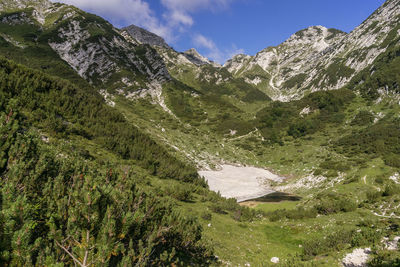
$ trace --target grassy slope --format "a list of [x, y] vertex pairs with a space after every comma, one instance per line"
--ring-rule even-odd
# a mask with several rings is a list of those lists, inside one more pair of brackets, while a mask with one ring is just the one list
[[[253, 135], [237, 140], [228, 136], [223, 136], [204, 130], [200, 127], [187, 127], [182, 131], [182, 124], [172, 118], [165, 118], [155, 116], [157, 109], [152, 109], [153, 113], [145, 112], [148, 108], [140, 112], [143, 107], [137, 103], [133, 106], [138, 115], [129, 110], [131, 106], [121, 100], [117, 106], [126, 114], [128, 119], [145, 127], [154, 136], [166, 140], [185, 151], [195, 151], [190, 154], [197, 159], [204, 159], [212, 163], [222, 158], [231, 162], [239, 162], [257, 166], [266, 166], [282, 174], [292, 178], [292, 182], [309, 173], [328, 158], [346, 162], [350, 159], [338, 153], [326, 143], [329, 139], [332, 144], [342, 136], [351, 133], [353, 129], [349, 124], [345, 124], [341, 127], [327, 125], [323, 131], [301, 138], [294, 139], [287, 137], [282, 145], [266, 145]], [[361, 220], [381, 222], [380, 227], [386, 226], [389, 220], [372, 215], [369, 204], [353, 212], [322, 216], [314, 219], [286, 220], [275, 222], [270, 222], [266, 219], [252, 223], [238, 223], [231, 218], [213, 213], [211, 221], [203, 220], [205, 235], [210, 238], [215, 246], [216, 253], [222, 260], [230, 262], [234, 265], [247, 263], [258, 264], [268, 262], [270, 258], [276, 256], [284, 259], [303, 252], [299, 245], [305, 241], [323, 237], [328, 233], [341, 230], [341, 225], [357, 228]], [[335, 175], [314, 189], [301, 189], [293, 191], [303, 197], [303, 201], [276, 204], [267, 203], [259, 205], [257, 209], [268, 211], [284, 208], [291, 209], [296, 205], [303, 206], [309, 206], [316, 202], [312, 196], [319, 193], [337, 192], [352, 198], [360, 203], [366, 200], [366, 193], [379, 187], [383, 190], [389, 178], [397, 169], [385, 165], [382, 159], [375, 159], [364, 166], [351, 169], [344, 177], [345, 181], [339, 182]], [[345, 121], [350, 122], [360, 109], [367, 109], [375, 113], [391, 111], [383, 101], [380, 105], [370, 106], [361, 98], [357, 97], [345, 110]], [[329, 252], [326, 256], [317, 258], [316, 263], [330, 266], [343, 256], [343, 253]], [[189, 212], [195, 210], [197, 215], [208, 209], [206, 203], [194, 203], [195, 207], [187, 205]], [[374, 179], [384, 174], [385, 184], [377, 184]], [[158, 122], [157, 127], [151, 127], [147, 122], [151, 118]], [[339, 226], [333, 223], [335, 220], [340, 221]], [[307, 232], [319, 234], [309, 236]], [[362, 178], [366, 175], [366, 185]], [[354, 182], [346, 183], [353, 178]], [[334, 187], [329, 186], [332, 180]], [[381, 201], [389, 201], [389, 197]], [[206, 226], [211, 222], [211, 227]], [[185, 157], [183, 152], [180, 156]]]
[[[252, 223], [237, 223], [231, 218], [214, 213], [211, 220], [203, 220], [206, 235], [216, 247], [216, 253], [223, 262], [229, 262], [235, 265], [249, 263], [257, 265], [267, 265], [271, 257], [278, 256], [282, 260], [291, 259], [293, 255], [302, 254], [304, 250], [298, 246], [309, 241], [322, 239], [331, 233], [344, 232], [349, 228], [367, 232], [371, 229], [380, 232], [380, 236], [396, 236], [398, 220], [376, 216], [372, 212], [380, 213], [380, 206], [385, 203], [390, 206], [387, 214], [393, 213], [400, 215], [398, 208], [393, 209], [399, 201], [398, 194], [380, 197], [376, 200], [369, 199], [368, 193], [385, 191], [388, 185], [393, 184], [388, 178], [399, 169], [386, 165], [382, 156], [367, 156], [361, 153], [351, 156], [338, 152], [338, 141], [344, 136], [351, 136], [354, 131], [368, 131], [369, 123], [363, 124], [353, 123], [362, 110], [368, 112], [379, 122], [387, 120], [391, 121], [391, 114], [398, 114], [400, 109], [391, 98], [384, 98], [380, 103], [375, 103], [358, 95], [340, 109], [339, 115], [342, 116], [339, 123], [329, 121], [316, 131], [299, 137], [294, 137], [286, 132], [281, 137], [281, 143], [270, 143], [261, 140], [261, 131], [255, 131], [248, 135], [237, 136], [223, 135], [211, 130], [206, 124], [200, 123], [194, 127], [168, 116], [162, 115], [161, 109], [153, 108], [149, 113], [145, 101], [129, 103], [124, 100], [117, 100], [117, 106], [130, 120], [141, 125], [152, 135], [180, 148], [182, 158], [187, 152], [194, 159], [207, 162], [211, 166], [221, 158], [229, 162], [238, 162], [256, 166], [266, 167], [290, 178], [286, 190], [294, 192], [304, 198], [300, 202], [268, 203], [260, 204], [255, 208], [269, 212], [283, 208], [291, 210], [296, 206], [310, 207], [320, 202], [314, 196], [321, 195], [323, 200], [328, 194], [337, 194], [348, 197], [356, 202], [359, 207], [354, 211], [320, 216], [316, 218], [295, 220], [283, 219], [277, 222], [270, 222], [266, 219]], [[323, 252], [312, 260], [319, 266], [330, 266], [338, 264], [345, 253], [352, 250], [351, 244], [339, 247], [340, 252], [332, 251]], [[313, 188], [295, 188], [290, 185], [314, 170], [326, 176], [327, 180]], [[345, 168], [343, 175], [337, 176], [342, 167], [329, 168], [329, 162], [343, 163]], [[196, 203], [196, 214], [200, 215], [208, 208], [202, 203]], [[302, 121], [302, 117], [298, 115], [304, 106], [300, 105], [295, 111], [294, 121]], [[372, 242], [360, 243], [352, 241], [355, 246], [370, 246]], [[151, 127], [150, 120], [158, 121], [157, 127]], [[187, 206], [188, 212], [194, 212], [192, 207]], [[249, 112], [248, 119], [252, 118]]]
[[[237, 162], [258, 166], [268, 167], [280, 173], [297, 179], [315, 169], [328, 159], [347, 162], [349, 159], [344, 155], [336, 152], [331, 145], [343, 135], [351, 134], [356, 127], [344, 122], [340, 127], [333, 124], [326, 127], [322, 130], [304, 137], [296, 138], [286, 135], [283, 139], [283, 144], [267, 145], [259, 139], [260, 133], [256, 131], [242, 138], [222, 134], [214, 131], [208, 124], [198, 123], [194, 117], [180, 121], [166, 114], [157, 106], [153, 106], [146, 101], [130, 102], [124, 99], [117, 99], [117, 108], [125, 114], [128, 121], [150, 133], [152, 137], [177, 146], [182, 152], [169, 151], [182, 159], [187, 159], [186, 153], [211, 165], [221, 158], [230, 162]], [[266, 219], [253, 222], [238, 222], [232, 218], [232, 214], [223, 215], [212, 212], [211, 220], [201, 219], [206, 237], [215, 247], [216, 254], [224, 261], [228, 261], [235, 265], [248, 263], [257, 264], [266, 264], [273, 255], [284, 259], [303, 251], [298, 245], [304, 241], [322, 237], [344, 226], [349, 227], [357, 227], [361, 220], [371, 221], [382, 229], [389, 224], [389, 220], [373, 216], [371, 212], [365, 208], [376, 209], [367, 203], [367, 207], [361, 207], [353, 212], [322, 216], [313, 219], [289, 220], [270, 222]], [[384, 165], [382, 158], [375, 158], [367, 163], [356, 167], [347, 172], [346, 179], [351, 180], [355, 175], [357, 179], [350, 183], [340, 182], [333, 187], [327, 187], [328, 181], [319, 188], [295, 191], [305, 198], [299, 203], [261, 204], [256, 208], [266, 211], [271, 211], [282, 208], [291, 209], [295, 204], [308, 206], [313, 200], [311, 196], [321, 192], [337, 192], [349, 195], [361, 202], [366, 198], [366, 191], [379, 189], [383, 190], [388, 182], [387, 178], [398, 169]], [[69, 79], [83, 82], [53, 53], [44, 46], [43, 55], [49, 56], [42, 63], [36, 56], [35, 50], [10, 47], [3, 45], [2, 52], [10, 57], [36, 68], [47, 62], [54, 62], [43, 70], [63, 76], [61, 69]], [[345, 122], [351, 122], [360, 109], [386, 114], [390, 112], [399, 113], [398, 105], [390, 105], [384, 101], [377, 105], [371, 105], [358, 96], [345, 110]], [[193, 193], [194, 197], [192, 203], [177, 201], [185, 213], [200, 216], [205, 212], [209, 212], [209, 206], [215, 201], [211, 200], [203, 201], [202, 194]], [[111, 152], [100, 149], [94, 142], [76, 137], [75, 141], [79, 146], [87, 148], [91, 154], [103, 160], [116, 157]], [[318, 265], [332, 266], [344, 253], [330, 252], [315, 259]], [[148, 180], [151, 187], [158, 189], [162, 185], [166, 188], [175, 186], [177, 181], [167, 180], [159, 180], [155, 177]], [[251, 120], [253, 114], [259, 109], [255, 109], [244, 115], [244, 119]], [[396, 195], [382, 199], [387, 202], [396, 201]], [[377, 183], [376, 178], [384, 175], [384, 184]], [[213, 116], [218, 115], [218, 109], [213, 108]], [[121, 164], [127, 163], [115, 158]], [[380, 203], [373, 204], [378, 208]], [[306, 233], [314, 233], [311, 237]], [[227, 231], [231, 234], [228, 239]], [[26, 61], [26, 57], [33, 60]], [[206, 226], [211, 222], [211, 227]]]

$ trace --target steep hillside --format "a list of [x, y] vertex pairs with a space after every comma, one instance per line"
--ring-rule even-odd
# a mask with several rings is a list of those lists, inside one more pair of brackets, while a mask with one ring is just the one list
[[223, 66], [236, 76], [245, 78], [248, 83], [254, 84], [269, 94], [273, 99], [285, 101], [302, 97], [307, 92], [340, 88], [347, 84], [355, 75], [368, 66], [381, 54], [385, 52], [390, 45], [398, 45], [399, 38], [400, 4], [399, 0], [389, 0], [358, 27], [348, 34], [335, 29], [327, 29], [321, 26], [314, 26], [298, 32], [290, 37], [287, 41], [276, 47], [267, 48], [254, 56], [238, 55], [229, 61]]
[[202, 182], [191, 167], [183, 164], [167, 153], [164, 148], [126, 122], [119, 113], [105, 104], [100, 96], [89, 88], [78, 88], [64, 80], [57, 79], [0, 58], [0, 74], [1, 78], [0, 93], [0, 148], [1, 201], [0, 259], [1, 265], [29, 266], [58, 264], [101, 265], [131, 264], [150, 265], [169, 262], [182, 265], [208, 263], [207, 248], [200, 241], [202, 227], [192, 218], [184, 218], [168, 197], [164, 198], [149, 187], [152, 175], [166, 179], [174, 178], [192, 182], [202, 188]]
[[[38, 66], [46, 72], [48, 68], [55, 76], [59, 73], [53, 69], [66, 62], [75, 73], [88, 82], [102, 89], [106, 88], [111, 92], [128, 96], [143, 95], [150, 95], [156, 101], [162, 103], [162, 83], [171, 79], [158, 53], [149, 46], [136, 43], [125, 39], [116, 28], [101, 18], [84, 12], [72, 6], [46, 1], [22, 1], [16, 6], [15, 2], [3, 1], [2, 9], [7, 12], [2, 13], [1, 23], [2, 38], [8, 45], [10, 49], [4, 49], [6, 54], [13, 53], [10, 57], [28, 65], [40, 62], [46, 62]], [[35, 58], [34, 62], [22, 62], [27, 58]]]
[[[202, 56], [194, 49], [179, 53], [167, 45], [162, 38], [135, 26], [117, 29], [100, 17], [84, 12], [75, 7], [43, 0], [22, 1], [0, 0], [0, 56], [0, 87], [0, 266], [17, 266], [77, 265], [84, 266], [263, 266], [334, 266], [351, 263], [352, 251], [368, 259], [370, 266], [397, 266], [399, 262], [400, 188], [400, 79], [399, 0], [389, 0], [350, 34], [316, 25], [297, 32], [281, 45], [267, 48], [254, 56], [239, 55], [221, 66]], [[237, 205], [236, 199], [225, 199], [218, 193], [210, 191], [205, 181], [196, 173], [200, 170], [217, 170], [224, 164], [235, 165], [238, 170], [245, 165], [267, 169], [285, 179], [281, 182], [263, 181], [261, 186], [278, 192]], [[223, 187], [231, 187], [227, 180]]]
[[[296, 84], [306, 77], [304, 70], [314, 63], [319, 54], [338, 41], [346, 34], [335, 29], [330, 29], [320, 26], [314, 26], [297, 32], [286, 41], [277, 47], [269, 47], [258, 53], [253, 57], [242, 55], [238, 55], [229, 61], [223, 66], [236, 76], [245, 78], [247, 82], [263, 88], [267, 92], [276, 99], [281, 100], [285, 98], [279, 99], [282, 90], [286, 94], [283, 88], [290, 89], [296, 89], [300, 88], [301, 84]], [[291, 91], [288, 95], [293, 94], [296, 92]]]
[[269, 97], [254, 86], [246, 83], [242, 78], [234, 78], [229, 72], [212, 62], [198, 54], [196, 50], [192, 49], [183, 53], [179, 53], [171, 49], [158, 49], [159, 53], [163, 58], [167, 68], [172, 77], [204, 94], [222, 97], [226, 101], [241, 109], [244, 103], [249, 106], [256, 105], [254, 106], [261, 105], [269, 100]]
[[[240, 115], [243, 110], [243, 103], [251, 103], [255, 105], [269, 98], [256, 88], [248, 85], [242, 81], [232, 79], [227, 71], [219, 71], [220, 68], [206, 64], [196, 65], [201, 59], [198, 54], [189, 52], [180, 54], [169, 48], [157, 46], [153, 47], [146, 43], [136, 40], [125, 30], [120, 31], [101, 18], [84, 12], [74, 7], [50, 2], [45, 5], [37, 1], [28, 1], [29, 4], [21, 5], [16, 10], [14, 3], [3, 4], [3, 8], [8, 12], [3, 13], [0, 25], [2, 36], [0, 40], [4, 44], [1, 49], [3, 55], [16, 61], [72, 81], [86, 86], [86, 82], [90, 83], [100, 91], [110, 105], [115, 105], [114, 99], [120, 97], [125, 98], [133, 102], [144, 98], [154, 104], [160, 105], [165, 112], [187, 123], [194, 124], [200, 121], [215, 121], [215, 115], [219, 113], [222, 106], [232, 116], [231, 127], [222, 128], [220, 132], [238, 131], [242, 120], [248, 115]], [[204, 69], [203, 74], [198, 79], [194, 77], [188, 82], [177, 75], [169, 75], [178, 69], [167, 68], [166, 64], [156, 49], [160, 50], [164, 49], [175, 56], [179, 55], [183, 56], [189, 64], [190, 73], [185, 78], [195, 74], [197, 70]], [[35, 15], [40, 8], [44, 19], [39, 21]], [[215, 85], [216, 80], [220, 80], [221, 86]]]

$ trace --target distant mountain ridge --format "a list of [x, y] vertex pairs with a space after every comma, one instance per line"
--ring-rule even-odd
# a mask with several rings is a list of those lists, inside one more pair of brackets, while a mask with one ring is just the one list
[[[137, 27], [132, 35], [123, 29], [118, 29], [102, 18], [69, 5], [42, 0], [0, 0], [0, 240], [0, 266], [206, 266], [260, 266], [274, 260], [285, 266], [334, 266], [340, 264], [361, 247], [372, 248], [365, 256], [365, 264], [395, 266], [400, 258], [400, 250], [389, 250], [388, 242], [397, 241], [400, 215], [400, 0], [389, 0], [351, 33], [315, 25], [297, 32], [280, 45], [266, 48], [255, 55], [238, 55], [221, 66], [201, 55], [194, 49], [183, 52], [175, 51], [160, 37]], [[223, 199], [219, 193], [210, 191], [205, 180], [198, 178], [198, 170], [216, 170], [224, 164], [239, 166], [252, 166], [270, 170], [288, 179], [278, 184], [258, 179], [259, 186], [271, 188], [278, 193], [254, 200], [264, 203], [256, 208], [239, 206], [234, 199]], [[228, 189], [232, 181], [228, 177], [220, 182]]]
[[400, 0], [388, 0], [360, 25], [348, 34], [336, 29], [328, 29], [322, 26], [313, 26], [296, 33], [283, 43], [275, 47], [266, 48], [254, 56], [238, 55], [225, 63], [224, 67], [237, 77], [242, 77], [249, 83], [254, 84], [274, 99], [284, 101], [301, 98], [305, 93], [321, 90], [337, 89], [344, 86], [358, 73], [369, 65], [391, 45], [398, 45], [400, 22]]
[[[172, 57], [160, 52], [169, 67], [170, 72], [186, 64], [185, 68], [192, 68], [193, 75], [201, 77], [198, 73], [198, 67], [210, 65], [216, 68], [214, 72], [217, 77], [223, 68], [232, 74], [232, 79], [242, 79], [248, 84], [254, 86], [275, 100], [286, 101], [298, 99], [311, 92], [322, 90], [338, 89], [346, 85], [354, 76], [373, 62], [380, 54], [384, 53], [389, 45], [395, 45], [399, 38], [400, 6], [400, 0], [388, 0], [359, 26], [349, 33], [336, 29], [319, 26], [312, 26], [297, 32], [281, 44], [275, 47], [267, 47], [254, 56], [241, 54], [235, 56], [224, 64], [221, 70], [219, 65], [202, 56], [193, 48], [181, 54], [194, 65], [190, 67], [190, 63], [181, 58], [176, 54]], [[177, 75], [177, 80], [182, 80]]]

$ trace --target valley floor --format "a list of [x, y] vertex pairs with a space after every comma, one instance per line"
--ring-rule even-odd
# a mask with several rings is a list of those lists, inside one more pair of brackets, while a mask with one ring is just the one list
[[200, 176], [203, 176], [207, 181], [210, 189], [216, 192], [220, 192], [221, 196], [228, 198], [235, 198], [239, 202], [253, 199], [261, 197], [274, 192], [271, 188], [269, 184], [271, 181], [276, 182], [281, 182], [284, 178], [278, 176], [267, 170], [259, 168], [227, 165], [222, 165], [220, 169], [218, 170], [199, 171]]
[[[353, 134], [354, 130], [363, 128], [351, 125], [352, 120], [366, 107], [371, 114], [377, 114], [375, 121], [381, 120], [383, 114], [388, 113], [387, 103], [383, 102], [378, 105], [368, 106], [362, 98], [357, 98], [343, 111], [344, 121], [343, 126], [328, 125], [319, 132], [300, 138], [284, 137], [281, 144], [266, 144], [261, 141], [260, 131], [257, 129], [243, 136], [235, 135], [219, 136], [201, 125], [196, 127], [181, 122], [167, 116], [156, 106], [151, 109], [143, 102], [137, 101], [135, 105], [122, 99], [116, 99], [117, 106], [131, 122], [140, 126], [157, 139], [171, 145], [170, 152], [182, 158], [196, 163], [201, 175], [207, 180], [210, 188], [226, 197], [233, 197], [240, 201], [251, 199], [253, 201], [241, 203], [253, 211], [263, 213], [260, 218], [250, 221], [238, 219], [225, 207], [216, 205], [212, 200], [206, 201], [201, 197], [196, 197], [190, 202], [181, 202], [182, 209], [200, 218], [204, 229], [204, 240], [212, 244], [221, 266], [343, 266], [342, 260], [356, 248], [364, 249], [376, 245], [369, 259], [376, 257], [383, 253], [397, 256], [396, 252], [387, 252], [380, 241], [385, 237], [391, 239], [398, 234], [396, 216], [400, 215], [396, 204], [399, 200], [399, 195], [381, 196], [389, 182], [388, 177], [395, 177], [396, 169], [386, 165], [381, 158], [369, 158], [360, 164], [357, 157], [352, 158], [336, 151], [333, 144], [343, 136]], [[253, 199], [276, 191], [285, 192], [289, 198], [275, 200]], [[383, 211], [385, 215], [394, 214], [389, 218], [379, 216]], [[270, 261], [277, 258], [281, 261], [277, 264]], [[374, 200], [375, 192], [381, 193]]]

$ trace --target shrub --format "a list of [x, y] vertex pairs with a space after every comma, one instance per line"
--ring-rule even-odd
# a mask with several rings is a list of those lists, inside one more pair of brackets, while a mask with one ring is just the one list
[[351, 243], [354, 230], [341, 229], [341, 230], [330, 234], [324, 238], [322, 237], [318, 238], [314, 238], [306, 241], [303, 245], [303, 255], [305, 259], [309, 259], [315, 256], [337, 250], [341, 250]]
[[362, 228], [361, 231], [357, 231], [353, 233], [353, 236], [351, 242], [352, 247], [358, 247], [370, 245], [375, 243], [379, 241], [380, 239], [381, 234], [374, 229], [369, 227], [365, 227], [367, 228]]
[[380, 198], [382, 193], [378, 191], [373, 190], [366, 192], [367, 202], [369, 203], [373, 203], [377, 202], [379, 198]]
[[352, 199], [344, 197], [340, 195], [336, 194], [324, 194], [326, 195], [318, 196], [319, 200], [320, 199], [318, 204], [315, 205], [315, 209], [319, 212], [317, 213], [325, 215], [341, 212], [350, 212], [356, 210], [357, 206], [357, 205]]
[[250, 221], [257, 217], [261, 217], [264, 215], [263, 212], [248, 208], [249, 207], [244, 207], [240, 206], [234, 198], [226, 199], [221, 198], [218, 202], [211, 204], [209, 207], [212, 212], [220, 214], [231, 214], [233, 219], [237, 221]]
[[210, 221], [212, 218], [212, 214], [209, 212], [204, 212], [203, 214], [202, 212], [201, 218], [207, 221]]
[[384, 161], [386, 165], [397, 168], [400, 168], [400, 155], [392, 153], [389, 154], [384, 156]]
[[352, 229], [341, 228], [341, 229], [328, 235], [325, 237], [320, 237], [311, 239], [304, 242], [303, 247], [303, 259], [309, 259], [315, 256], [327, 253], [332, 251], [336, 251], [344, 249], [347, 247], [356, 247], [374, 244], [380, 240], [380, 233], [375, 231], [375, 229], [363, 228], [358, 230]]
[[388, 184], [385, 188], [385, 189], [382, 194], [382, 196], [391, 196], [396, 195], [400, 193], [400, 186], [399, 186], [395, 184]]
[[379, 250], [374, 253], [371, 260], [368, 262], [368, 266], [373, 267], [399, 267], [400, 265], [400, 257], [399, 252], [384, 250]]
[[387, 165], [394, 167], [400, 167], [400, 159], [399, 155], [400, 151], [400, 127], [398, 121], [390, 121], [382, 120], [361, 130], [341, 138], [334, 144], [336, 151], [351, 157], [355, 155], [366, 158], [371, 157], [376, 157], [381, 156]]
[[353, 176], [351, 176], [346, 179], [343, 183], [346, 184], [354, 183], [359, 181], [360, 177], [355, 175]]
[[318, 176], [323, 174], [323, 170], [321, 168], [317, 168], [319, 169], [316, 169], [313, 173], [314, 176]]
[[375, 118], [373, 114], [367, 111], [360, 111], [355, 117], [351, 123], [351, 125], [365, 126], [366, 125], [371, 124], [374, 120]]
[[192, 191], [190, 186], [178, 184], [167, 188], [166, 191], [167, 194], [172, 197], [180, 201], [182, 201], [187, 202], [192, 201], [193, 197]]
[[278, 221], [285, 218], [295, 220], [303, 219], [308, 218], [315, 218], [317, 214], [317, 210], [313, 208], [309, 209], [305, 209], [302, 207], [301, 207], [291, 210], [281, 209], [270, 212], [267, 213], [267, 216], [271, 222]]
[[344, 172], [350, 169], [350, 168], [349, 164], [346, 163], [341, 161], [327, 160], [326, 161], [321, 163], [320, 166], [320, 168], [328, 170], [332, 170], [342, 172]]
[[375, 177], [375, 182], [378, 184], [383, 184], [384, 182], [383, 176], [382, 178], [381, 176], [376, 178]]

